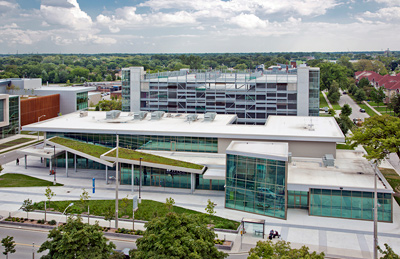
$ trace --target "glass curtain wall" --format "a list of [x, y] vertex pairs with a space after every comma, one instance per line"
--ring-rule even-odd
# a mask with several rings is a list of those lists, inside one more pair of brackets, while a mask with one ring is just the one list
[[5, 115], [4, 117], [5, 106], [4, 108], [5, 104], [5, 100], [3, 99], [1, 100], [0, 101], [0, 122], [3, 122], [4, 120]]
[[[310, 209], [309, 211], [310, 215], [344, 218], [369, 220], [373, 220], [374, 194], [373, 192], [350, 191], [340, 190], [318, 189], [310, 189]], [[388, 193], [378, 193], [378, 221], [392, 222], [392, 195]]]
[[224, 191], [225, 180], [218, 180], [204, 179], [203, 176], [204, 175], [196, 174], [196, 180], [195, 178], [196, 183], [195, 185], [195, 189], [212, 190]]
[[19, 133], [20, 118], [19, 109], [20, 105], [19, 104], [19, 96], [10, 96], [9, 99], [9, 125], [4, 127], [0, 128], [0, 134], [1, 138], [5, 138]]
[[310, 70], [309, 73], [309, 115], [312, 116], [319, 116], [319, 100], [320, 80], [320, 71], [314, 71]]
[[122, 111], [129, 112], [130, 112], [130, 70], [122, 70], [122, 94], [121, 92], [122, 98]]
[[88, 92], [83, 92], [85, 93], [77, 93], [76, 101], [77, 105], [77, 110], [86, 110], [88, 107]]
[[226, 188], [225, 207], [279, 218], [286, 219], [286, 185], [287, 171], [286, 162], [282, 161], [242, 156], [227, 154], [226, 179]]
[[308, 209], [309, 208], [308, 199], [308, 192], [304, 191], [288, 191], [288, 208]]
[[[179, 136], [157, 136], [135, 135], [120, 135], [120, 147], [131, 149], [155, 150], [174, 151], [199, 152], [218, 153], [218, 138], [189, 137]], [[109, 147], [116, 147], [116, 135], [81, 133], [60, 133], [48, 132], [46, 137], [50, 138], [56, 136], [64, 137], [93, 144], [97, 144]]]

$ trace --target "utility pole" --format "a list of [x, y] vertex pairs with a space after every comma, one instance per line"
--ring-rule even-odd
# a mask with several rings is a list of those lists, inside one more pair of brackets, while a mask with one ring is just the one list
[[378, 211], [377, 192], [377, 165], [378, 161], [375, 160], [374, 180], [374, 249], [373, 254], [374, 252], [374, 257], [372, 258], [377, 259], [378, 257], [378, 253], [377, 249], [378, 245], [377, 228], [378, 215]]
[[119, 143], [119, 136], [117, 133], [116, 138], [116, 174], [116, 190], [115, 207], [116, 211], [115, 212], [115, 227], [117, 230], [118, 226], [118, 194], [119, 176], [119, 170], [118, 161]]

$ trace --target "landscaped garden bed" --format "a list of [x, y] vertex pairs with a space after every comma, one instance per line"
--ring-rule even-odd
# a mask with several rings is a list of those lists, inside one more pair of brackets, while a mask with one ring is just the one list
[[[49, 186], [53, 186], [53, 182], [48, 181], [33, 177], [22, 174], [11, 173], [7, 173], [0, 176], [0, 187], [34, 187]], [[54, 186], [62, 186], [64, 185], [58, 183]]]

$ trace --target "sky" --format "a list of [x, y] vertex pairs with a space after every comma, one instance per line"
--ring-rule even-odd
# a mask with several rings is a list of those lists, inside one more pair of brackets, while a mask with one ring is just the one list
[[303, 52], [364, 51], [400, 50], [400, 0], [234, 0], [0, 0], [0, 54], [45, 53], [210, 53], [247, 52]]

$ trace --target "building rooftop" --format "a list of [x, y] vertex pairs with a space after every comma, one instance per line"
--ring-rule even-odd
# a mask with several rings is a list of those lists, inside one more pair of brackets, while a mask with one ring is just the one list
[[288, 161], [288, 143], [268, 142], [262, 142], [240, 141], [232, 141], [228, 147], [226, 151], [227, 153], [232, 154], [239, 155], [248, 156], [267, 159], [271, 159], [283, 161]]
[[79, 92], [92, 91], [97, 89], [94, 87], [80, 87], [64, 86], [66, 87], [60, 86], [43, 86], [40, 88], [34, 90], [37, 91], [64, 91], [75, 92]]
[[342, 142], [346, 139], [333, 117], [312, 117], [312, 127], [309, 125], [311, 120], [310, 117], [278, 116], [270, 116], [265, 125], [243, 125], [231, 124], [237, 119], [236, 115], [227, 115], [217, 114], [213, 121], [204, 121], [204, 115], [199, 113], [197, 121], [187, 121], [185, 114], [167, 114], [158, 120], [151, 120], [150, 113], [142, 120], [133, 120], [133, 113], [122, 112], [118, 119], [111, 120], [106, 120], [106, 112], [93, 111], [89, 111], [87, 116], [81, 118], [79, 112], [72, 113], [48, 120], [24, 126], [22, 130], [54, 132], [77, 132], [81, 133], [118, 134], [154, 135], [177, 136], [192, 136], [222, 138], [230, 138], [264, 140], [299, 141], [307, 141]]

